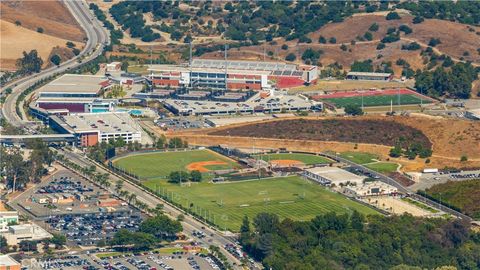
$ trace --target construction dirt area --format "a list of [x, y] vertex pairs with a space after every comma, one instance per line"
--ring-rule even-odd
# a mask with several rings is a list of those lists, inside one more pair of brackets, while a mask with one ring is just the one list
[[414, 216], [423, 217], [432, 216], [432, 213], [428, 211], [407, 202], [395, 197], [385, 196], [374, 196], [376, 197], [371, 197], [363, 200], [379, 208], [391, 213], [395, 214], [400, 215], [404, 213], [408, 213]]
[[[44, 62], [44, 67], [48, 66], [48, 59], [54, 49], [57, 51], [66, 50], [66, 42], [70, 41], [74, 43], [76, 48], [81, 50], [84, 44], [85, 35], [83, 31], [64, 4], [59, 1], [2, 1], [0, 4], [0, 33], [1, 37], [0, 41], [1, 47], [0, 66], [2, 70], [15, 70], [16, 59], [22, 57], [23, 50], [27, 52], [35, 49]], [[66, 53], [60, 55], [63, 59]]]
[[[253, 125], [260, 126], [271, 121], [265, 121], [254, 123], [232, 125], [211, 129], [192, 130], [172, 132], [165, 134], [169, 137], [180, 137], [187, 140], [192, 145], [206, 146], [217, 145], [227, 145], [231, 147], [243, 148], [274, 149], [285, 148], [291, 151], [303, 151], [316, 153], [326, 151], [345, 152], [350, 151], [367, 152], [377, 154], [382, 161], [389, 161], [401, 164], [400, 171], [419, 171], [425, 168], [443, 168], [447, 167], [466, 168], [480, 167], [480, 123], [466, 120], [452, 119], [411, 114], [410, 116], [399, 116], [389, 117], [377, 115], [371, 115], [354, 118], [358, 121], [365, 120], [386, 121], [403, 125], [420, 131], [431, 143], [433, 154], [429, 159], [429, 163], [424, 159], [418, 158], [411, 160], [404, 157], [400, 158], [392, 158], [388, 156], [392, 144], [380, 144], [386, 141], [380, 141], [376, 143], [369, 138], [363, 138], [369, 142], [349, 142], [339, 134], [339, 139], [332, 138], [328, 141], [317, 139], [313, 136], [309, 138], [295, 137], [296, 134], [305, 135], [290, 130], [290, 134], [285, 134], [285, 130], [270, 130], [267, 134], [257, 134], [250, 136], [236, 136], [230, 130], [229, 135], [220, 135], [228, 129], [245, 128], [250, 130]], [[305, 120], [323, 120], [332, 118], [320, 118], [306, 117]], [[466, 156], [468, 161], [460, 161], [462, 156]], [[293, 119], [289, 118], [275, 121], [286, 121]], [[358, 129], [369, 129], [367, 125]], [[367, 133], [359, 132], [357, 136]], [[300, 118], [294, 118], [297, 122]], [[278, 137], [283, 134], [283, 138]], [[160, 132], [158, 129], [153, 131]]]

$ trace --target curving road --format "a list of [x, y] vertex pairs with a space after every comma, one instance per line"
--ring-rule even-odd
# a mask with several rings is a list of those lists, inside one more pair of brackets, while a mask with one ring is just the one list
[[21, 107], [22, 116], [18, 116], [16, 109], [16, 102], [20, 95], [29, 87], [40, 80], [76, 67], [95, 58], [103, 52], [104, 45], [109, 44], [109, 34], [101, 25], [94, 15], [90, 13], [88, 6], [84, 1], [63, 1], [63, 2], [84, 30], [87, 36], [87, 42], [84, 48], [79, 55], [60, 64], [60, 66], [54, 66], [37, 73], [5, 85], [1, 90], [2, 92], [7, 88], [12, 88], [12, 93], [6, 99], [2, 109], [2, 114], [9, 123], [15, 126], [28, 128], [32, 123], [27, 120]]

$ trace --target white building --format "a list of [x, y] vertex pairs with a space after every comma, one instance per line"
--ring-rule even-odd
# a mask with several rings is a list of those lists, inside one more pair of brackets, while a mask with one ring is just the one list
[[112, 62], [108, 64], [106, 64], [106, 72], [116, 72], [121, 70], [122, 63], [120, 62]]
[[32, 241], [41, 240], [45, 239], [52, 238], [52, 235], [45, 230], [39, 226], [35, 224], [24, 224], [20, 225], [14, 225], [9, 227], [7, 232], [2, 232], [1, 235], [5, 237], [7, 241], [8, 245], [18, 245], [21, 241], [26, 240]]
[[344, 188], [344, 192], [347, 196], [356, 197], [378, 196], [383, 195], [390, 195], [398, 193], [398, 189], [395, 187], [379, 181], [374, 181], [370, 182], [367, 182], [363, 184], [355, 186], [348, 186]]
[[110, 139], [115, 140], [122, 137], [125, 143], [134, 142], [141, 142], [141, 136], [142, 130], [138, 123], [130, 116], [128, 112], [105, 112], [92, 114], [87, 113], [79, 114], [73, 114], [62, 116], [52, 116], [51, 119], [50, 124], [52, 128], [62, 133], [74, 134], [78, 139], [78, 145], [83, 147], [88, 146], [92, 146], [101, 142], [108, 142]]
[[337, 167], [315, 167], [304, 170], [304, 176], [323, 185], [327, 185], [328, 186], [333, 185], [337, 186], [344, 185], [361, 185], [365, 177], [359, 176]]
[[8, 225], [11, 224], [18, 224], [19, 217], [17, 211], [0, 211], [0, 232], [4, 232], [8, 231]]

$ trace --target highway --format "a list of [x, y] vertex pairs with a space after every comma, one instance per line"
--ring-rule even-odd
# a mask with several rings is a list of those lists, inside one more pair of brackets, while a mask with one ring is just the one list
[[28, 127], [31, 123], [27, 121], [23, 112], [22, 117], [17, 114], [16, 109], [16, 102], [19, 97], [26, 89], [40, 80], [48, 77], [74, 68], [97, 57], [103, 52], [104, 44], [109, 44], [109, 35], [106, 29], [103, 28], [98, 20], [90, 12], [87, 4], [83, 1], [63, 1], [67, 7], [83, 29], [87, 36], [87, 42], [79, 55], [62, 63], [58, 67], [54, 66], [32, 75], [30, 75], [6, 85], [1, 89], [2, 93], [6, 88], [12, 88], [12, 93], [6, 99], [2, 109], [2, 114], [9, 123], [18, 127]]
[[148, 191], [139, 186], [134, 184], [119, 176], [91, 161], [82, 154], [66, 151], [59, 149], [52, 149], [71, 161], [83, 167], [96, 166], [96, 171], [100, 173], [109, 173], [109, 180], [112, 185], [108, 190], [115, 195], [114, 187], [116, 182], [119, 180], [123, 180], [123, 189], [135, 194], [138, 201], [145, 203], [148, 207], [153, 208], [158, 204], [164, 204], [164, 213], [174, 219], [180, 214], [184, 214], [184, 220], [182, 224], [185, 234], [192, 236], [194, 230], [199, 231], [203, 231], [206, 235], [206, 237], [201, 239], [199, 238], [193, 237], [196, 241], [206, 246], [214, 245], [219, 247], [227, 257], [232, 265], [235, 263], [234, 269], [242, 269], [239, 265], [242, 263], [223, 248], [225, 244], [232, 244], [236, 245], [234, 241], [230, 238], [224, 237], [222, 233], [209, 227], [165, 201], [152, 194]]

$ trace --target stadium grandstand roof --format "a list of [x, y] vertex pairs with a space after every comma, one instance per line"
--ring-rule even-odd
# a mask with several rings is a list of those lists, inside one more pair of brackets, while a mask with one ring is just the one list
[[225, 69], [225, 63], [227, 63], [227, 68], [231, 69], [246, 70], [271, 71], [281, 70], [282, 71], [295, 71], [298, 69], [296, 65], [291, 64], [287, 64], [280, 62], [271, 62], [249, 61], [242, 61], [230, 60], [226, 61], [222, 60], [202, 59], [192, 59], [192, 67], [205, 68], [214, 68]]
[[347, 76], [376, 76], [383, 77], [390, 76], [393, 74], [389, 73], [384, 73], [366, 72], [349, 72], [348, 71]]

